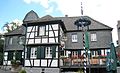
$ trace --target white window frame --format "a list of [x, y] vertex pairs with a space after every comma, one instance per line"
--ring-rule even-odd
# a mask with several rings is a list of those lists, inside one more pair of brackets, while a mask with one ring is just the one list
[[72, 51], [72, 55], [73, 57], [77, 56], [78, 58], [78, 51]]
[[52, 48], [50, 47], [46, 47], [45, 52], [45, 58], [52, 58]]
[[97, 41], [97, 37], [96, 33], [92, 33], [91, 36], [91, 41]]
[[45, 31], [46, 33], [45, 29], [46, 31], [45, 26], [40, 26], [37, 28], [39, 28], [38, 32], [38, 36], [42, 36], [45, 35]]
[[72, 42], [78, 42], [77, 34], [72, 34]]
[[32, 58], [36, 58], [37, 56], [37, 48], [36, 47], [32, 47], [31, 49], [31, 53], [30, 57]]

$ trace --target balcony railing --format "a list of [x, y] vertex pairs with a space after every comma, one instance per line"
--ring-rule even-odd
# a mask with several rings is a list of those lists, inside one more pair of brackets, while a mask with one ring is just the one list
[[[83, 66], [84, 60], [84, 58], [82, 57], [70, 57], [72, 58], [66, 57], [61, 57], [60, 61], [60, 65], [63, 66]], [[89, 65], [89, 61], [90, 61], [90, 65], [93, 66], [97, 66], [95, 65], [100, 66], [98, 65], [102, 66], [101, 65], [105, 66], [106, 61], [106, 57], [104, 56], [97, 56], [95, 57], [91, 57], [88, 61], [88, 57], [86, 60], [87, 60], [87, 65]]]

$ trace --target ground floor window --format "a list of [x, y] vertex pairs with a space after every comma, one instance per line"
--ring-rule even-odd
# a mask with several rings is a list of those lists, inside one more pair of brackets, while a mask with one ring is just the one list
[[8, 55], [7, 60], [13, 60], [13, 59], [17, 60], [21, 60], [22, 58], [22, 51], [8, 51]]
[[13, 60], [13, 53], [15, 53], [11, 51], [9, 52], [8, 53], [8, 58], [7, 56], [8, 59], [6, 60]]
[[56, 50], [58, 50], [58, 46], [39, 46], [35, 47], [28, 47], [26, 53], [26, 58], [35, 58], [39, 59], [42, 58], [40, 59], [49, 58], [57, 58], [58, 51]]
[[36, 51], [37, 53], [37, 49], [38, 48], [34, 47], [32, 48], [31, 49], [31, 58], [36, 58], [37, 54]]

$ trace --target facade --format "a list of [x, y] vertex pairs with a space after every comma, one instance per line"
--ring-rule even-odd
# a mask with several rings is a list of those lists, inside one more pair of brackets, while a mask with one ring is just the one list
[[119, 62], [120, 60], [120, 21], [118, 21], [117, 27], [118, 37], [118, 41], [117, 42], [118, 46], [116, 47], [116, 51], [118, 56]]
[[[11, 64], [11, 60], [12, 60], [16, 57], [17, 57], [17, 60], [21, 61], [23, 57], [23, 47], [24, 47], [21, 43], [20, 41], [23, 37], [24, 39], [24, 28], [25, 27], [21, 26], [19, 28], [14, 30], [11, 32], [7, 33], [4, 35], [5, 39], [4, 50], [4, 56], [3, 65], [8, 66], [12, 65]], [[15, 54], [16, 52], [16, 55]]]
[[[74, 25], [74, 22], [80, 18], [79, 16], [77, 17], [67, 17], [69, 16], [63, 17], [53, 17], [49, 15], [39, 18], [37, 14], [33, 11], [29, 11], [31, 12], [27, 13], [23, 21], [23, 25], [22, 26], [20, 26], [24, 28], [22, 33], [18, 35], [19, 34], [16, 35], [14, 31], [18, 32], [19, 29], [13, 31], [13, 32], [5, 34], [6, 39], [5, 44], [4, 52], [5, 50], [5, 58], [6, 58], [4, 62], [10, 65], [10, 62], [8, 58], [9, 55], [8, 55], [10, 51], [17, 50], [21, 51], [23, 53], [20, 57], [24, 59], [24, 63], [23, 65], [29, 73], [30, 69], [31, 70], [37, 73], [45, 72], [46, 73], [51, 73], [55, 72], [55, 73], [72, 71], [73, 72], [78, 71], [80, 68], [83, 69], [83, 58], [84, 60], [83, 53], [83, 45], [82, 34], [83, 32], [81, 27], [80, 30], [77, 30], [77, 26]], [[89, 59], [91, 66], [87, 65], [87, 71], [90, 66], [92, 72], [95, 71], [95, 68], [98, 72], [96, 73], [100, 73], [100, 72], [105, 73], [106, 68], [105, 64], [107, 53], [108, 52], [110, 51], [110, 44], [112, 41], [112, 32], [111, 34], [112, 28], [101, 23], [87, 16], [83, 16], [85, 17], [91, 21], [91, 25], [89, 27], [88, 32], [89, 36], [90, 54], [90, 59]], [[16, 45], [15, 47], [17, 48], [13, 48], [14, 46], [10, 49], [9, 45], [6, 45], [9, 43], [10, 44], [11, 41], [6, 38], [9, 38], [14, 37], [18, 37], [19, 35], [25, 37], [23, 46], [18, 44], [14, 44]], [[87, 57], [87, 61], [88, 63], [88, 59]], [[16, 42], [18, 40], [17, 38]]]

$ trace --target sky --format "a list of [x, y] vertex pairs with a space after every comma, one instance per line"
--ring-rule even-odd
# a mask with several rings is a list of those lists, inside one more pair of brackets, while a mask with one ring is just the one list
[[116, 40], [118, 39], [117, 32], [117, 21], [120, 20], [120, 8], [119, 10], [120, 4], [120, 0], [1, 0], [0, 3], [0, 31], [4, 30], [3, 29], [3, 25], [7, 22], [12, 22], [12, 21], [17, 19], [22, 21], [27, 13], [32, 10], [34, 10], [39, 16], [40, 17], [47, 15], [50, 15], [54, 17], [61, 17], [66, 15], [71, 16], [80, 16], [81, 14], [81, 2], [83, 2], [83, 9], [84, 15], [90, 16], [92, 18], [100, 22], [113, 28], [112, 34], [113, 36], [113, 40], [116, 45]]

